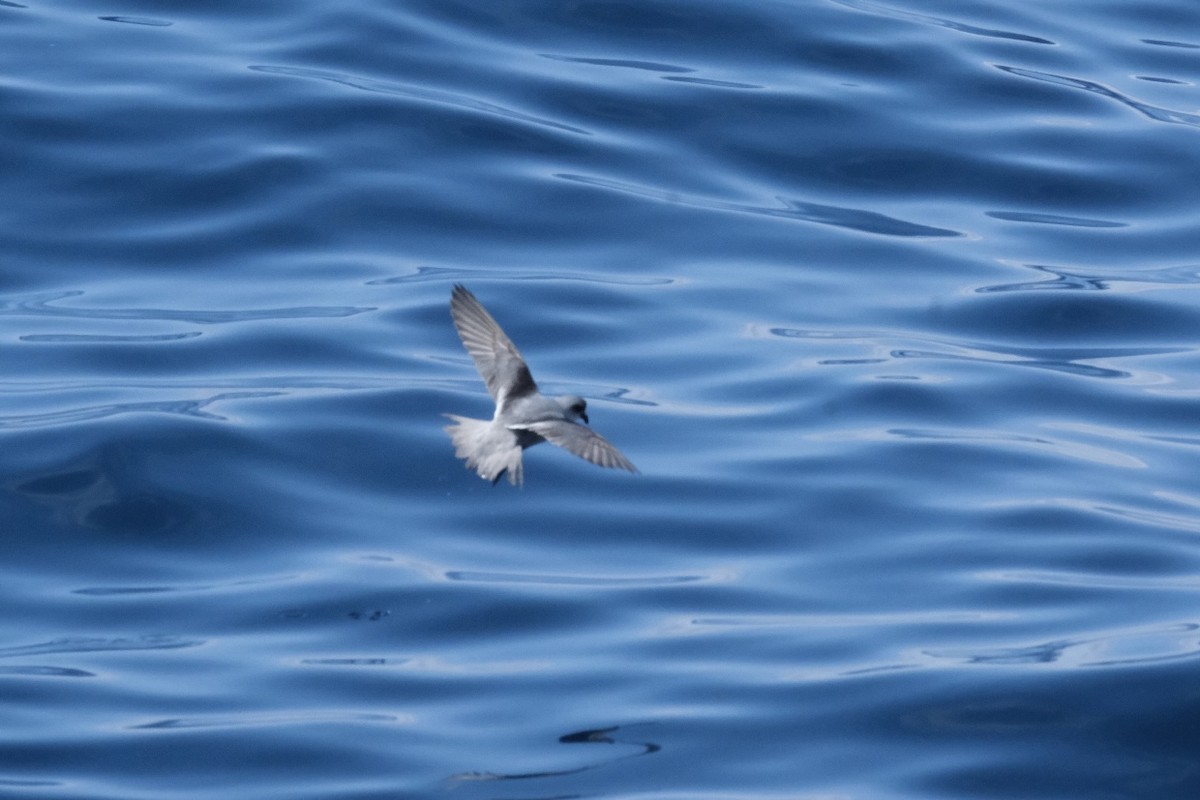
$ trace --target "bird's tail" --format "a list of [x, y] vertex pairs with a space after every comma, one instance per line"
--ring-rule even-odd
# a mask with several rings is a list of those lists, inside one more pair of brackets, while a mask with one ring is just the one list
[[514, 432], [486, 420], [480, 420], [445, 414], [454, 423], [443, 428], [453, 441], [456, 456], [465, 459], [468, 467], [476, 471], [481, 477], [495, 484], [507, 470], [510, 483], [515, 486], [523, 485], [522, 449]]

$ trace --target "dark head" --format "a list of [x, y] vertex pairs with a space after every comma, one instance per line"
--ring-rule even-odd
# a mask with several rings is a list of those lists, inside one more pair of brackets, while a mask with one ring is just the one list
[[576, 396], [564, 396], [557, 399], [563, 407], [567, 417], [573, 421], [580, 419], [585, 423], [589, 422], [586, 412], [587, 403], [582, 397]]

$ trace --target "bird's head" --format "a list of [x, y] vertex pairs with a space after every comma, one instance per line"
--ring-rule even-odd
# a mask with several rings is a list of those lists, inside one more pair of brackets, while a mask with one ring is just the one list
[[563, 408], [568, 418], [573, 421], [581, 419], [585, 424], [589, 421], [586, 412], [587, 405], [585, 400], [581, 397], [577, 396], [565, 396], [556, 398]]

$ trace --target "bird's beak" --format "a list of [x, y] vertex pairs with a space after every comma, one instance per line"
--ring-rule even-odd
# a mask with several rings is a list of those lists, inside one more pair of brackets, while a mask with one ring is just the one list
[[584, 422], [590, 424], [589, 419], [586, 413], [584, 412], [580, 412], [580, 416]]

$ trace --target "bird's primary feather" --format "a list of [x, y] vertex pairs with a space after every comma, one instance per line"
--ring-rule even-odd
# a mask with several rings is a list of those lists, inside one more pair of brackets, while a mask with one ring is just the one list
[[567, 420], [547, 420], [520, 426], [513, 425], [509, 428], [518, 428], [530, 431], [550, 442], [600, 467], [624, 469], [637, 474], [637, 469], [621, 452], [604, 437], [587, 427]]
[[491, 315], [470, 291], [460, 284], [456, 284], [452, 293], [451, 312], [453, 320], [466, 349], [472, 357], [494, 400], [502, 407], [512, 398], [538, 391], [537, 386], [525, 361], [516, 347]]

